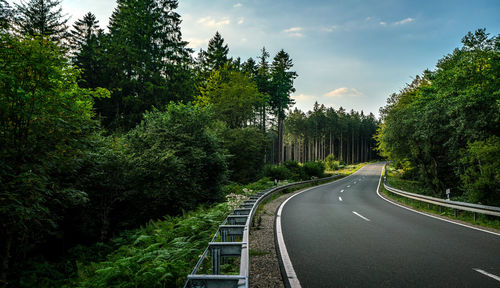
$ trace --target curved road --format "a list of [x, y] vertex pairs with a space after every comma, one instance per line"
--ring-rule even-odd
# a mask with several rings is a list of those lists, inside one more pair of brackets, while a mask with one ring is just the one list
[[285, 246], [300, 286], [305, 287], [500, 287], [500, 236], [449, 223], [416, 213], [389, 203], [378, 196], [376, 191], [383, 164], [372, 164], [364, 167], [354, 174], [341, 180], [317, 187], [296, 195], [285, 202], [277, 223], [281, 228]]

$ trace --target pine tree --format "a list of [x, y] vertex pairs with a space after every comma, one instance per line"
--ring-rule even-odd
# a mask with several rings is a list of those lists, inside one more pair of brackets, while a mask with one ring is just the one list
[[278, 162], [281, 163], [283, 159], [283, 123], [285, 116], [285, 110], [295, 103], [290, 96], [290, 94], [296, 91], [293, 85], [294, 80], [297, 76], [296, 72], [290, 70], [293, 66], [292, 60], [289, 55], [284, 50], [280, 50], [274, 58], [271, 68], [271, 77], [270, 104], [278, 121]]
[[[93, 88], [105, 86], [107, 82], [106, 79], [106, 61], [105, 50], [106, 36], [101, 28], [99, 29], [98, 21], [95, 16], [95, 15], [89, 12], [83, 18], [76, 21], [71, 32], [72, 37], [70, 42], [73, 56], [72, 59], [75, 65], [82, 70], [82, 77], [79, 83], [80, 87], [85, 88]], [[96, 104], [97, 109], [101, 106], [101, 100], [97, 99]]]
[[109, 27], [109, 60], [110, 72], [112, 80], [108, 87], [114, 91], [110, 102], [105, 111], [101, 111], [106, 117], [105, 124], [109, 126], [113, 121], [115, 127], [129, 128], [140, 122], [143, 112], [153, 106], [162, 107], [170, 101], [185, 100], [191, 100], [192, 91], [185, 87], [191, 87], [193, 83], [185, 83], [192, 80], [188, 66], [191, 60], [190, 56], [191, 50], [186, 48], [187, 42], [183, 41], [180, 29], [181, 18], [175, 11], [178, 5], [177, 0], [119, 0], [118, 5], [111, 17]]
[[229, 49], [227, 44], [224, 44], [224, 40], [218, 31], [217, 31], [215, 35], [209, 42], [207, 50], [205, 53], [206, 63], [208, 70], [211, 71], [216, 70], [222, 67], [229, 61], [228, 57]]
[[28, 35], [32, 36], [39, 35], [49, 36], [52, 41], [60, 42], [68, 37], [67, 24], [68, 18], [64, 19], [65, 15], [62, 15], [62, 9], [60, 6], [61, 1], [57, 0], [32, 0], [27, 3], [21, 2], [21, 4], [15, 4], [16, 8], [15, 27], [16, 32], [22, 35]]
[[96, 36], [99, 31], [99, 22], [96, 18], [95, 15], [89, 12], [83, 16], [83, 18], [76, 21], [73, 25], [73, 30], [71, 30], [71, 48], [77, 50], [81, 50], [81, 46], [88, 44], [91, 40], [91, 38]]
[[[256, 80], [259, 91], [265, 95], [270, 95], [270, 69], [269, 64], [267, 59], [271, 56], [266, 50], [264, 46], [261, 50], [261, 56], [258, 57], [259, 61], [256, 74]], [[261, 108], [261, 129], [264, 133], [266, 129], [266, 119], [268, 103], [264, 103], [264, 104]]]

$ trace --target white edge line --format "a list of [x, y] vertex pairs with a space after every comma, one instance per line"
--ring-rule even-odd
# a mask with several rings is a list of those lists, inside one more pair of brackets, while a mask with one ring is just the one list
[[500, 277], [493, 274], [487, 272], [481, 269], [475, 268], [472, 269], [474, 270], [489, 277], [494, 279], [498, 281], [500, 281]]
[[339, 192], [343, 193], [345, 191], [343, 189]]
[[341, 197], [339, 195], [339, 201], [343, 201]]
[[334, 183], [338, 181], [344, 180], [349, 177], [355, 174], [359, 171], [367, 165], [365, 165], [352, 174], [340, 179], [320, 185], [308, 188], [302, 191], [291, 196], [282, 203], [279, 208], [276, 215], [276, 229], [277, 239], [282, 261], [284, 266], [287, 277], [291, 287], [294, 288], [301, 288], [300, 282], [297, 277], [286, 248], [281, 227], [281, 216], [284, 205], [291, 199], [296, 196], [303, 193], [313, 189]]
[[382, 176], [384, 169], [382, 169], [377, 188], [377, 193], [379, 197], [388, 202], [392, 204], [400, 207], [413, 212], [426, 216], [439, 220], [447, 222], [453, 224], [465, 227], [471, 229], [475, 230], [480, 231], [498, 236], [500, 236], [500, 233], [498, 233], [471, 226], [445, 219], [429, 214], [409, 208], [400, 204], [387, 199], [381, 195], [379, 191], [381, 182]]
[[354, 211], [351, 212], [363, 219], [367, 221], [369, 221], [371, 220]]

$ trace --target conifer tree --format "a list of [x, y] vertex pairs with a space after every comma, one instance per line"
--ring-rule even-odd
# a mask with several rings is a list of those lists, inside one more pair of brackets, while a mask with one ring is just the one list
[[14, 20], [15, 24], [15, 30], [18, 34], [31, 36], [40, 35], [49, 36], [52, 41], [59, 42], [68, 38], [67, 26], [66, 24], [68, 20], [62, 13], [62, 9], [60, 6], [61, 1], [57, 0], [31, 0], [27, 3], [21, 2], [21, 4], [15, 4], [16, 8], [16, 16]]
[[225, 65], [229, 61], [228, 57], [229, 49], [227, 44], [224, 44], [224, 40], [219, 32], [217, 31], [213, 38], [209, 42], [207, 50], [204, 56], [206, 60], [206, 64], [209, 71], [217, 70]]
[[177, 0], [119, 0], [118, 5], [111, 17], [109, 27], [109, 53], [108, 57], [111, 81], [108, 88], [114, 91], [112, 98], [105, 111], [100, 111], [106, 116], [105, 123], [115, 122], [112, 126], [126, 128], [132, 127], [140, 121], [143, 112], [153, 106], [161, 107], [171, 101], [182, 100], [191, 100], [192, 91], [184, 88], [193, 86], [185, 81], [192, 81], [188, 67], [191, 60], [190, 56], [191, 50], [186, 48], [187, 42], [183, 41], [180, 29], [180, 15], [174, 11], [178, 6]]
[[283, 123], [285, 116], [285, 110], [295, 103], [290, 96], [290, 94], [296, 91], [293, 85], [294, 80], [297, 76], [296, 72], [290, 70], [293, 66], [292, 60], [289, 55], [284, 50], [280, 50], [274, 58], [271, 68], [271, 78], [270, 101], [270, 105], [277, 119], [278, 125], [278, 162], [281, 163], [283, 159]]

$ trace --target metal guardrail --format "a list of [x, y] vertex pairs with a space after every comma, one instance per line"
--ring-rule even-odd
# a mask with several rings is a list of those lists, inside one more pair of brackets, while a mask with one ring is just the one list
[[500, 217], [500, 207], [489, 206], [449, 200], [422, 195], [408, 192], [395, 188], [391, 186], [387, 183], [387, 172], [386, 167], [384, 167], [385, 175], [383, 184], [385, 189], [392, 193], [405, 197], [419, 201], [444, 207], [455, 209], [455, 214], [457, 210], [473, 212], [474, 214], [474, 220], [476, 220], [476, 213], [488, 215], [496, 216]]
[[[342, 177], [341, 175], [334, 175], [334, 176], [293, 183], [268, 189], [255, 194], [245, 201], [228, 216], [219, 227], [211, 242], [200, 258], [192, 272], [187, 278], [184, 288], [210, 288], [214, 287], [221, 288], [249, 288], [249, 232], [252, 222], [253, 217], [260, 203], [269, 196], [275, 193], [292, 187], [306, 184], [324, 182]], [[220, 266], [228, 258], [240, 256], [240, 270], [239, 275], [221, 275]], [[198, 274], [204, 260], [206, 260], [210, 254], [212, 274]]]

